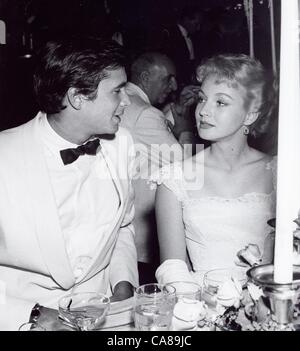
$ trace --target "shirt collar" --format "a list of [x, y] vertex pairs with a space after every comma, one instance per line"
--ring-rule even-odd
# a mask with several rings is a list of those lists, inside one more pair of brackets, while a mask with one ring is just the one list
[[59, 157], [61, 160], [60, 155], [60, 150], [70, 148], [74, 148], [78, 147], [78, 145], [70, 142], [58, 135], [51, 126], [48, 121], [47, 115], [44, 113], [41, 114], [40, 125], [40, 129], [42, 137], [43, 142], [44, 144], [51, 153], [52, 154]]
[[182, 25], [178, 24], [177, 25], [180, 31], [184, 37], [188, 37], [189, 35], [187, 31]]
[[128, 82], [126, 86], [126, 90], [128, 90], [129, 94], [131, 90], [132, 91], [139, 95], [145, 102], [151, 105], [151, 103], [148, 97], [144, 91], [138, 86], [135, 84], [131, 82]]

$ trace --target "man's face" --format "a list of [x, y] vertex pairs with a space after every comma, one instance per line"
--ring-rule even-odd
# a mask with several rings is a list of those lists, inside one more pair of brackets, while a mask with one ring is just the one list
[[97, 97], [93, 100], [84, 99], [81, 108], [82, 115], [81, 116], [81, 124], [82, 130], [88, 138], [93, 135], [102, 134], [113, 134], [117, 132], [121, 118], [125, 108], [131, 103], [125, 89], [125, 85], [127, 81], [127, 77], [124, 68], [120, 68], [118, 69], [108, 71], [108, 77], [99, 82]]
[[177, 84], [175, 76], [176, 72], [174, 66], [166, 63], [167, 64], [157, 64], [151, 67], [149, 76], [149, 80], [148, 85], [147, 94], [152, 105], [155, 105], [164, 103], [168, 96], [171, 92], [177, 90]]
[[184, 22], [184, 26], [190, 35], [198, 31], [200, 28], [201, 23], [202, 19], [201, 15], [199, 13], [195, 13], [195, 15], [191, 18], [186, 18]]

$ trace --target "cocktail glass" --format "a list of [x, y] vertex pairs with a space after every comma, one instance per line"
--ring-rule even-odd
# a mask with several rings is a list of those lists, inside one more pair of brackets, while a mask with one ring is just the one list
[[46, 329], [42, 326], [39, 324], [35, 322], [26, 322], [28, 323], [24, 323], [19, 327], [18, 331], [46, 331]]
[[105, 318], [109, 309], [110, 303], [110, 299], [105, 295], [100, 293], [90, 292], [85, 292], [83, 293], [77, 293], [71, 294], [61, 298], [59, 301], [59, 317], [63, 323], [77, 330], [82, 331], [88, 331], [92, 330], [99, 329]]

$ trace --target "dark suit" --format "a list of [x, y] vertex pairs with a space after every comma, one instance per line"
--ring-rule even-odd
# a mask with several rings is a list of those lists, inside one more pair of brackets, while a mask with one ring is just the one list
[[160, 47], [161, 51], [168, 55], [175, 65], [177, 73], [177, 79], [179, 86], [183, 86], [191, 82], [191, 77], [194, 72], [194, 60], [191, 60], [189, 50], [186, 41], [179, 28], [178, 25], [175, 25], [170, 27], [163, 29], [162, 34], [162, 39]]

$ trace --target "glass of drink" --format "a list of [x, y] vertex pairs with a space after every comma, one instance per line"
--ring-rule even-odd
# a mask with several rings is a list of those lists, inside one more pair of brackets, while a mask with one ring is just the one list
[[172, 286], [166, 286], [152, 283], [154, 284], [149, 284], [143, 285], [135, 289], [134, 300], [134, 317], [136, 330], [141, 331], [166, 331], [170, 330], [171, 326], [173, 311], [176, 300], [176, 289]]
[[92, 330], [99, 329], [105, 318], [109, 309], [110, 303], [110, 299], [105, 295], [100, 293], [90, 292], [85, 292], [83, 293], [76, 293], [68, 295], [64, 297], [59, 300], [59, 317], [63, 323], [77, 330], [82, 331], [88, 331]]
[[172, 322], [172, 331], [188, 331], [197, 330], [197, 324], [199, 320], [204, 318], [206, 314], [206, 308], [204, 307], [204, 303], [200, 302], [201, 296], [201, 286], [195, 282], [187, 281], [173, 281], [165, 286], [173, 286], [176, 290], [176, 304], [174, 308]]
[[207, 304], [211, 308], [215, 308], [218, 302], [221, 298], [220, 293], [220, 288], [224, 288], [225, 292], [222, 292], [222, 304], [226, 305], [230, 305], [231, 301], [238, 297], [239, 291], [245, 284], [247, 282], [246, 269], [234, 267], [232, 268], [216, 269], [208, 271], [204, 276], [202, 294], [202, 298]]
[[167, 287], [169, 286], [173, 286], [176, 290], [176, 299], [179, 300], [184, 299], [182, 298], [188, 299], [201, 301], [201, 286], [195, 282], [185, 281], [175, 281], [166, 285]]

